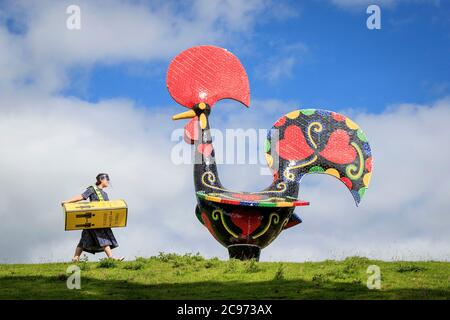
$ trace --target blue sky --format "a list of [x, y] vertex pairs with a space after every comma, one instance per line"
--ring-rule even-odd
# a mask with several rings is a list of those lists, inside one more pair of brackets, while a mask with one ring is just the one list
[[[285, 2], [290, 12], [280, 13], [281, 17], [274, 16], [273, 12], [262, 14], [251, 31], [235, 34], [235, 40], [225, 46], [240, 58], [249, 75], [252, 99], [279, 99], [299, 102], [302, 106], [321, 107], [337, 109], [348, 108], [362, 108], [371, 112], [379, 112], [389, 105], [402, 102], [423, 103], [450, 94], [450, 2], [401, 2], [393, 6], [382, 6], [382, 30], [370, 30], [366, 28], [366, 6], [341, 7], [324, 1]], [[165, 74], [171, 55], [154, 62], [127, 62], [111, 65], [97, 64], [92, 69], [79, 71], [76, 66], [72, 69], [70, 85], [64, 91], [64, 95], [72, 95], [94, 102], [106, 98], [127, 97], [144, 106], [169, 105], [172, 101], [165, 88]], [[273, 68], [281, 68], [278, 72]]]

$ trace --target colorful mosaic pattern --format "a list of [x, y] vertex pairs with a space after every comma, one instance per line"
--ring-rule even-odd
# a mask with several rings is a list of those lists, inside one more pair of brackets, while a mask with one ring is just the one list
[[250, 193], [234, 193], [230, 192], [218, 193], [211, 193], [207, 194], [203, 191], [199, 191], [195, 194], [201, 199], [218, 203], [222, 203], [240, 206], [267, 207], [287, 207], [306, 206], [310, 203], [305, 201], [300, 201], [293, 197], [271, 197], [267, 195], [258, 195]]
[[343, 182], [351, 192], [357, 205], [361, 201], [370, 183], [372, 168], [372, 156], [370, 147], [366, 136], [359, 126], [349, 118], [334, 112], [318, 109], [304, 109], [291, 112], [280, 118], [274, 125], [266, 142], [266, 157], [268, 164], [272, 169], [275, 176], [284, 181], [299, 182], [305, 174], [318, 173], [331, 175]]

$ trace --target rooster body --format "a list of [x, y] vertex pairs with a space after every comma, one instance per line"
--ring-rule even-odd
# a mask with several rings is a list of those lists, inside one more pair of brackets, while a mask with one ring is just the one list
[[370, 180], [372, 168], [372, 159], [370, 147], [364, 134], [357, 124], [345, 116], [331, 111], [316, 109], [305, 109], [292, 111], [278, 119], [270, 131], [265, 142], [266, 159], [274, 177], [273, 182], [265, 190], [254, 192], [235, 192], [227, 189], [221, 184], [215, 161], [215, 154], [210, 133], [209, 117], [212, 105], [218, 100], [228, 98], [237, 100], [248, 106], [250, 96], [247, 76], [238, 59], [226, 50], [210, 46], [201, 46], [186, 50], [176, 57], [169, 67], [167, 80], [169, 92], [176, 101], [191, 109], [174, 117], [173, 119], [192, 118], [185, 128], [185, 141], [194, 145], [195, 154], [194, 175], [195, 189], [198, 203], [195, 212], [201, 223], [207, 228], [214, 238], [229, 250], [230, 257], [241, 259], [259, 258], [260, 250], [271, 243], [283, 230], [302, 222], [294, 212], [295, 207], [308, 205], [310, 203], [298, 200], [299, 184], [304, 175], [314, 173], [328, 174], [341, 180], [347, 187], [358, 205], [364, 195]]

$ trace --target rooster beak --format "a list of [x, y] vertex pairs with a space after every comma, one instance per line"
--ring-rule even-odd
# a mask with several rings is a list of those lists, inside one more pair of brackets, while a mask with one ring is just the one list
[[188, 111], [177, 114], [173, 116], [172, 115], [172, 120], [174, 120], [187, 119], [192, 118], [196, 116], [196, 114], [194, 110], [188, 110]]

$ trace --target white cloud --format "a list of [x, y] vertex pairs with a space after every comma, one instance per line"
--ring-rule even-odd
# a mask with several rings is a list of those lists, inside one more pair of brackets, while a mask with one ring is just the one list
[[282, 79], [291, 77], [296, 66], [303, 61], [308, 52], [308, 47], [304, 44], [300, 42], [288, 44], [282, 44], [277, 41], [267, 44], [272, 47], [274, 52], [270, 57], [265, 57], [264, 62], [259, 65], [257, 65], [255, 69], [257, 77], [271, 82], [275, 82]]
[[293, 69], [296, 63], [296, 58], [292, 56], [287, 57], [283, 58], [277, 60], [276, 63], [268, 63], [266, 66], [267, 69], [262, 72], [265, 78], [272, 82], [281, 79], [285, 77], [291, 77]]
[[[170, 149], [174, 143], [169, 140], [171, 130], [182, 124], [170, 122], [171, 108], [138, 109], [128, 101], [109, 101], [93, 104], [74, 99], [28, 96], [2, 99], [2, 115], [0, 119], [0, 144], [4, 153], [0, 159], [1, 203], [0, 216], [3, 222], [0, 245], [1, 259], [7, 261], [30, 261], [61, 260], [69, 257], [80, 232], [64, 232], [60, 201], [84, 189], [98, 171], [107, 171], [112, 175], [114, 188], [110, 190], [111, 196], [125, 198], [130, 206], [129, 227], [115, 230], [121, 246], [117, 253], [128, 256], [155, 254], [159, 251], [200, 251], [207, 256], [218, 255], [226, 258], [226, 250], [216, 243], [194, 216], [194, 197], [191, 165], [174, 166], [170, 162]], [[312, 260], [358, 254], [379, 258], [448, 259], [450, 217], [448, 213], [450, 189], [445, 177], [450, 173], [448, 166], [450, 155], [446, 142], [450, 136], [450, 128], [446, 125], [450, 117], [450, 98], [428, 106], [399, 105], [379, 115], [361, 114], [352, 115], [368, 133], [375, 156], [375, 171], [372, 185], [360, 208], [355, 208], [346, 188], [335, 180], [327, 177], [308, 176], [302, 185], [301, 198], [311, 201], [311, 206], [300, 210], [305, 223], [283, 233], [273, 244], [263, 251], [262, 259]], [[288, 103], [256, 101], [252, 109], [237, 111], [233, 117], [222, 117], [227, 105], [217, 105], [210, 119], [215, 127], [236, 127], [245, 122], [247, 127], [267, 127], [288, 109]], [[224, 184], [232, 188], [258, 189], [268, 184], [269, 177], [259, 177], [259, 166], [220, 166]]]
[[[177, 9], [176, 2], [160, 2], [153, 4], [140, 1], [124, 1], [114, 0], [107, 3], [100, 1], [76, 1], [81, 10], [81, 30], [67, 30], [65, 21], [69, 16], [65, 10], [73, 1], [53, 1], [47, 0], [37, 2], [21, 1], [17, 2], [9, 1], [4, 10], [3, 19], [8, 18], [23, 26], [24, 32], [14, 35], [7, 33], [4, 27], [0, 29], [0, 47], [5, 48], [12, 48], [12, 52], [1, 52], [7, 56], [0, 59], [0, 66], [5, 65], [11, 74], [10, 78], [16, 82], [26, 81], [44, 91], [56, 91], [65, 86], [67, 68], [72, 67], [84, 68], [96, 63], [108, 64], [131, 60], [138, 61], [167, 60], [182, 50], [193, 45], [208, 43], [227, 44], [234, 33], [250, 31], [256, 19], [268, 6], [268, 1], [263, 0], [241, 1], [210, 1], [200, 0], [185, 2], [182, 10]], [[16, 66], [18, 60], [23, 63], [20, 67]]]

